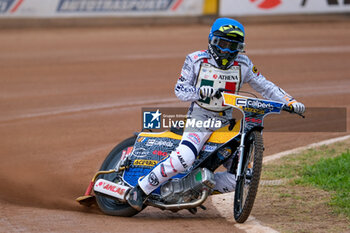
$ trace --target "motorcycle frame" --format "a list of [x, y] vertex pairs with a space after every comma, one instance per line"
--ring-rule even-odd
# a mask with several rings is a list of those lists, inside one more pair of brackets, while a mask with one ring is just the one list
[[[272, 112], [272, 111], [261, 114], [255, 113], [249, 116], [254, 118], [256, 114], [261, 120], [252, 124], [248, 124], [246, 111], [242, 109], [242, 105], [227, 103], [224, 97], [225, 104], [241, 111], [243, 117], [241, 120], [239, 134], [234, 136], [226, 142], [222, 144], [213, 152], [209, 153], [196, 164], [192, 168], [186, 176], [199, 167], [205, 167], [213, 172], [228, 159], [236, 153], [239, 155], [236, 173], [236, 182], [244, 176], [243, 172], [244, 162], [249, 161], [250, 158], [246, 158], [245, 143], [247, 139], [253, 131], [258, 131], [262, 134], [263, 126], [263, 121], [266, 115], [273, 113], [278, 114], [283, 110], [292, 113], [293, 109], [280, 102], [272, 101], [281, 105], [276, 107], [279, 111]], [[153, 201], [148, 200], [147, 204], [157, 207], [164, 210], [165, 209], [176, 211], [182, 209], [187, 209], [194, 208], [200, 205], [206, 200], [210, 193], [208, 188], [204, 188], [199, 199], [187, 203], [169, 204], [160, 203], [155, 200]], [[130, 154], [120, 160], [114, 169], [107, 171], [100, 171], [96, 173], [85, 193], [85, 195], [76, 199], [80, 204], [89, 206], [89, 201], [95, 196], [91, 196], [92, 187], [97, 178], [100, 174], [106, 174], [116, 172], [116, 173], [120, 172], [129, 166], [124, 164], [124, 163], [131, 154]], [[222, 161], [218, 158], [217, 154], [219, 150], [228, 146], [232, 151], [232, 154]], [[245, 96], [234, 95], [235, 97], [250, 98]], [[211, 164], [212, 160], [216, 160], [217, 163]], [[229, 130], [232, 130], [233, 126], [229, 126]], [[257, 97], [253, 99], [259, 100]], [[139, 134], [135, 133], [135, 137]], [[231, 165], [231, 172], [233, 165]], [[301, 113], [300, 116], [304, 117]]]
[[[259, 131], [261, 134], [264, 128], [263, 125], [263, 121], [266, 116], [270, 114], [280, 114], [281, 111], [286, 105], [277, 101], [272, 101], [276, 103], [281, 104], [280, 111], [276, 112], [266, 112], [263, 114], [255, 114], [261, 118], [261, 122], [257, 122], [251, 125], [248, 125], [246, 119], [247, 113], [242, 109], [234, 104], [230, 104], [224, 103], [238, 110], [242, 113], [242, 117], [240, 127], [240, 131], [238, 135], [236, 135], [226, 142], [221, 145], [214, 151], [206, 155], [198, 164], [194, 165], [189, 173], [185, 177], [189, 175], [192, 171], [199, 167], [205, 167], [213, 172], [227, 160], [232, 156], [238, 151], [238, 156], [239, 156], [237, 165], [236, 176], [236, 182], [243, 177], [244, 167], [244, 162], [249, 160], [251, 158], [246, 158], [247, 155], [245, 149], [245, 144], [246, 140], [250, 135], [254, 131]], [[219, 150], [226, 147], [232, 148], [232, 154], [227, 158], [223, 161], [219, 161], [217, 154]], [[234, 95], [239, 97], [250, 98], [244, 96]], [[253, 99], [266, 101], [266, 100], [254, 98]], [[239, 140], [239, 144], [237, 146], [237, 140]]]

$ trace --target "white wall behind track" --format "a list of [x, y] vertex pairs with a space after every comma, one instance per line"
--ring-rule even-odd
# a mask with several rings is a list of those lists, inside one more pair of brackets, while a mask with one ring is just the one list
[[[204, 4], [208, 4], [213, 1], [199, 0], [0, 0], [0, 18], [42, 18], [103, 17], [149, 17], [186, 16], [200, 16], [204, 14], [203, 9]], [[326, 13], [337, 13], [350, 12], [350, 0], [217, 0], [219, 4], [219, 10], [218, 14], [221, 16], [238, 16], [261, 15], [307, 14]]]
[[305, 14], [328, 13], [339, 13], [350, 12], [350, 0], [221, 0], [220, 3], [219, 14], [222, 16], [235, 16], [258, 15], [273, 15], [296, 14]]

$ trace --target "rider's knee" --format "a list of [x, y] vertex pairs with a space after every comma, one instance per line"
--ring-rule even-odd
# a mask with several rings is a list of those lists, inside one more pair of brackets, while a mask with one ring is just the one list
[[182, 172], [186, 170], [190, 167], [191, 167], [194, 161], [196, 156], [192, 149], [186, 145], [182, 144], [180, 144], [175, 151], [172, 152], [170, 156], [171, 156], [173, 164], [172, 165], [178, 172]]

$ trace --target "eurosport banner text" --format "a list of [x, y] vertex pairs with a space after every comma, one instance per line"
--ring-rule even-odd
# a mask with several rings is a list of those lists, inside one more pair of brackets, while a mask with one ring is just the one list
[[[323, 108], [309, 107], [304, 114], [306, 118], [303, 118], [295, 114], [284, 112], [280, 114], [271, 114], [266, 116], [263, 120], [264, 132], [331, 132], [347, 132], [347, 113], [346, 108], [337, 107]], [[141, 108], [141, 127], [142, 131], [149, 131], [156, 132], [169, 131], [180, 132], [185, 128], [209, 128], [213, 130], [217, 130], [221, 128], [220, 132], [228, 132], [227, 128], [222, 128], [228, 125], [231, 122], [223, 122], [218, 119], [214, 118], [203, 120], [198, 120], [193, 118], [187, 119], [188, 108], [158, 107]], [[259, 118], [254, 118], [254, 114], [245, 118], [245, 122], [250, 123], [261, 121]], [[237, 123], [242, 119], [242, 115], [238, 110], [234, 110], [233, 115]], [[236, 126], [235, 130], [240, 130]]]

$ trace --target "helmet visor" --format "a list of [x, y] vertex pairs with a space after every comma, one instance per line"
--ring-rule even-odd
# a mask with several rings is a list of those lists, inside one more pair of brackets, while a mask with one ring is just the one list
[[220, 37], [214, 36], [213, 36], [210, 43], [215, 46], [219, 48], [221, 50], [225, 52], [231, 52], [229, 53], [240, 52], [244, 52], [245, 47], [245, 43], [240, 42]]

